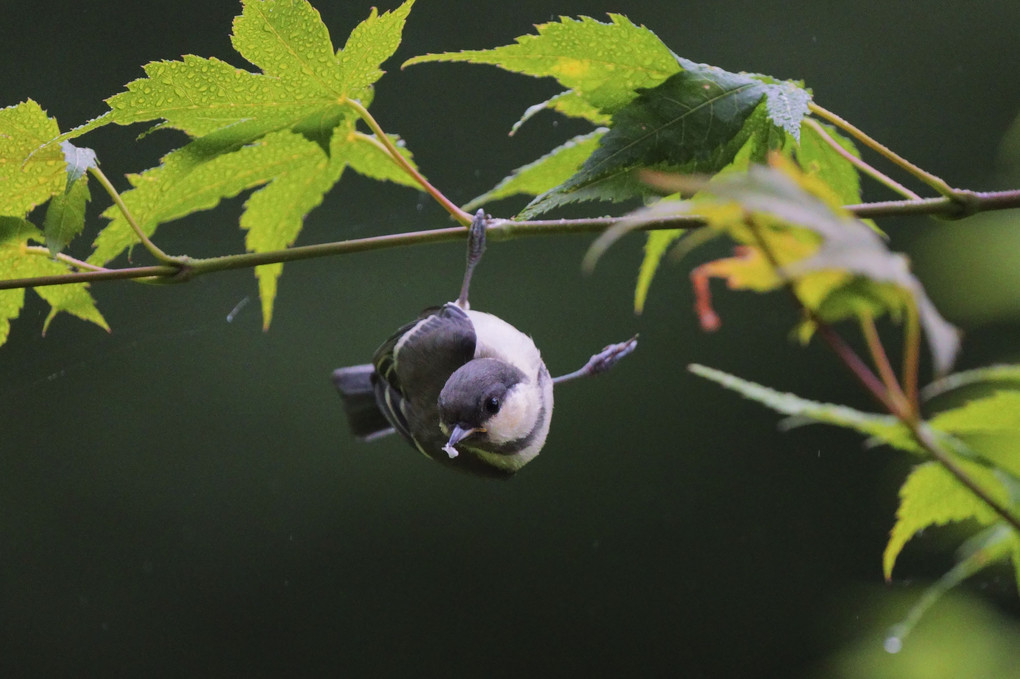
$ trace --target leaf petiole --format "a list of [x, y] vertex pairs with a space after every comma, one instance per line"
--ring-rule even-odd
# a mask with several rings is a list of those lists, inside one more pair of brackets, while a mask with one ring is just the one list
[[804, 123], [817, 132], [821, 139], [837, 153], [860, 171], [895, 192], [911, 200], [920, 200], [921, 196], [911, 190], [849, 152], [833, 139], [818, 122], [809, 118], [805, 118]]
[[97, 165], [91, 165], [88, 170], [97, 180], [111, 198], [145, 248], [160, 262], [176, 266], [182, 266], [186, 263], [182, 258], [169, 255], [157, 246], [152, 241], [142, 230], [127, 207], [119, 193]]
[[961, 202], [965, 202], [967, 198], [966, 193], [953, 188], [943, 179], [923, 169], [907, 160], [865, 133], [845, 119], [830, 111], [818, 105], [812, 101], [808, 105], [811, 113], [843, 130], [908, 173], [934, 189], [940, 194]]
[[908, 399], [900, 385], [883, 346], [873, 318], [868, 315], [861, 315], [860, 320], [861, 330], [874, 363], [890, 398], [896, 402], [901, 418], [905, 416], [915, 420], [919, 417], [916, 407], [915, 402]]
[[342, 103], [353, 109], [369, 127], [375, 135], [375, 139], [382, 145], [393, 160], [409, 175], [450, 214], [461, 224], [465, 226], [469, 225], [473, 217], [451, 201], [428, 181], [424, 176], [407, 161], [368, 110], [356, 99], [345, 98]]

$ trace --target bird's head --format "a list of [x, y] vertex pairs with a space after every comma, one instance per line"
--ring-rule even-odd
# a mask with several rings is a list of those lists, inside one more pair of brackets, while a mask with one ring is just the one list
[[449, 439], [443, 449], [453, 458], [458, 454], [456, 447], [462, 440], [470, 448], [492, 453], [512, 454], [516, 452], [515, 444], [524, 442], [536, 428], [545, 411], [542, 391], [529, 381], [521, 370], [501, 360], [490, 358], [479, 358], [468, 362], [451, 375], [441, 392], [438, 402], [441, 429]]

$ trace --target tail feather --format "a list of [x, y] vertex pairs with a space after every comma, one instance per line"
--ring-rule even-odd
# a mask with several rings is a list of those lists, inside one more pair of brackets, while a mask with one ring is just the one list
[[373, 377], [375, 370], [371, 364], [367, 364], [336, 369], [331, 377], [341, 397], [351, 431], [357, 437], [368, 440], [391, 433], [395, 430], [377, 405]]

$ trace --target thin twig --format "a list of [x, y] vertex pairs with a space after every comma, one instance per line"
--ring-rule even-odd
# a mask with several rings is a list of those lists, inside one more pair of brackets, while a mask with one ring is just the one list
[[822, 140], [836, 152], [864, 174], [869, 176], [893, 191], [911, 200], [918, 200], [922, 197], [851, 153], [841, 145], [816, 121], [806, 118], [803, 122], [817, 132]]
[[54, 255], [49, 248], [41, 246], [27, 246], [23, 249], [25, 253], [51, 257], [68, 265], [75, 268], [88, 271], [110, 271], [110, 269], [89, 263], [59, 252]]
[[900, 156], [887, 147], [868, 135], [845, 119], [813, 102], [809, 102], [809, 109], [811, 113], [845, 131], [862, 143], [886, 158], [894, 164], [937, 191], [944, 196], [952, 198], [958, 198], [958, 191], [952, 187], [941, 178], [923, 169]]

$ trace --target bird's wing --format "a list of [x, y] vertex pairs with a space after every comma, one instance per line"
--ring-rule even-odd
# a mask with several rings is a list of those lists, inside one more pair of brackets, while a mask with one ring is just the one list
[[[452, 303], [427, 309], [414, 321], [402, 327], [381, 345], [372, 359], [377, 378], [376, 393], [380, 407], [389, 413], [394, 426], [403, 433], [414, 438], [420, 445], [439, 439], [437, 402], [439, 394], [451, 374], [474, 357], [476, 336], [473, 325], [467, 314], [459, 307]], [[417, 422], [430, 425], [427, 430], [415, 431], [408, 421], [408, 411], [415, 408]]]

